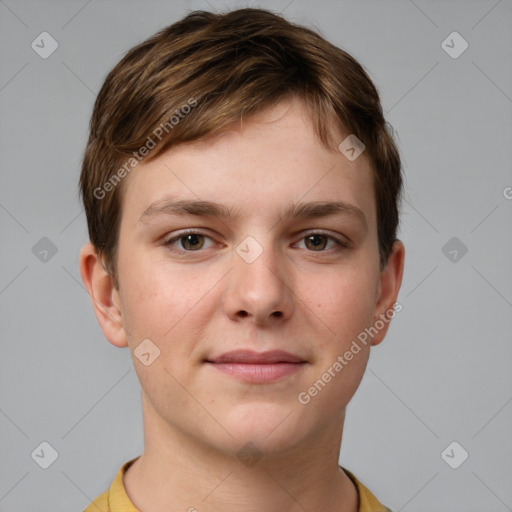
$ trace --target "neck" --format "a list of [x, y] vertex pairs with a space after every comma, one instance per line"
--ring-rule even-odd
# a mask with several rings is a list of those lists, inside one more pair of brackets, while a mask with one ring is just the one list
[[303, 512], [307, 510], [335, 510], [341, 512], [356, 512], [358, 508], [357, 492], [352, 482], [338, 465], [339, 449], [341, 442], [343, 422], [295, 447], [269, 453], [258, 453], [258, 457], [237, 458], [202, 443], [183, 432], [173, 429], [150, 413], [147, 404], [144, 411], [145, 451], [129, 468], [124, 477], [124, 486], [129, 498], [140, 512], [169, 512], [170, 508], [190, 512], [218, 512], [228, 510], [235, 512]]

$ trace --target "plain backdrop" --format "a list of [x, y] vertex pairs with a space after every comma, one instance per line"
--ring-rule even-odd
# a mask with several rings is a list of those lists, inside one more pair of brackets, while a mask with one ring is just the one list
[[[104, 339], [78, 271], [78, 250], [88, 240], [85, 217], [76, 188], [93, 102], [106, 75], [128, 49], [195, 9], [222, 10], [252, 5], [280, 11], [290, 20], [316, 28], [330, 41], [351, 53], [363, 64], [378, 87], [387, 119], [395, 130], [407, 177], [400, 235], [407, 249], [405, 273], [399, 300], [404, 308], [395, 318], [385, 341], [373, 350], [366, 375], [348, 410], [340, 463], [350, 470], [395, 512], [500, 512], [512, 509], [512, 171], [512, 0], [461, 1], [393, 0], [332, 1], [278, 0], [271, 2], [70, 0], [54, 1], [0, 0], [0, 216], [1, 242], [0, 291], [0, 512], [61, 512], [81, 509], [107, 488], [123, 463], [143, 452], [143, 432], [139, 386], [128, 350], [115, 348]], [[45, 59], [30, 45], [46, 37], [45, 51], [58, 48]], [[45, 470], [37, 456], [42, 451], [58, 458]]]

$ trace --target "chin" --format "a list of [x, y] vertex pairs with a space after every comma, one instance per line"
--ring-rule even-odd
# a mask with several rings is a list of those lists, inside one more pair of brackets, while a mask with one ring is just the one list
[[297, 409], [292, 406], [283, 406], [282, 404], [259, 402], [251, 402], [231, 408], [223, 424], [232, 436], [232, 442], [235, 448], [235, 452], [248, 446], [248, 450], [255, 450], [268, 454], [292, 449], [308, 437], [308, 421], [304, 418], [299, 418]]

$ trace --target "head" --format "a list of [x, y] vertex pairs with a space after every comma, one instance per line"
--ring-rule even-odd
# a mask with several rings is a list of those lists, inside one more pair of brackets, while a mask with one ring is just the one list
[[[385, 336], [402, 279], [404, 250], [397, 237], [402, 180], [399, 154], [384, 119], [377, 90], [359, 62], [309, 29], [293, 24], [266, 10], [243, 9], [223, 14], [194, 12], [129, 51], [108, 75], [96, 101], [80, 181], [91, 241], [81, 250], [81, 272], [104, 334], [113, 345], [130, 348], [145, 400], [145, 412], [165, 425], [214, 446], [235, 451], [248, 440], [267, 450], [290, 448], [343, 420], [345, 408], [362, 378], [371, 346], [380, 343]], [[285, 350], [301, 360], [300, 368], [274, 381], [249, 383], [219, 370], [218, 357], [237, 348], [254, 351]], [[345, 150], [359, 140], [357, 159]], [[143, 363], [137, 351], [140, 346], [150, 354]], [[276, 426], [292, 409], [295, 413], [277, 429]]]

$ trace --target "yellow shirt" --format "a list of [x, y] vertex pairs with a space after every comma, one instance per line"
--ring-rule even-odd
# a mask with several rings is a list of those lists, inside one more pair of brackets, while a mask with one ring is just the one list
[[[123, 476], [126, 470], [138, 457], [125, 463], [118, 472], [111, 485], [109, 490], [105, 492], [95, 499], [83, 512], [138, 512], [126, 494], [123, 483]], [[381, 504], [371, 492], [361, 483], [356, 478], [353, 474], [344, 468], [342, 468], [354, 484], [357, 490], [359, 499], [359, 505], [358, 512], [391, 512], [390, 509]]]

